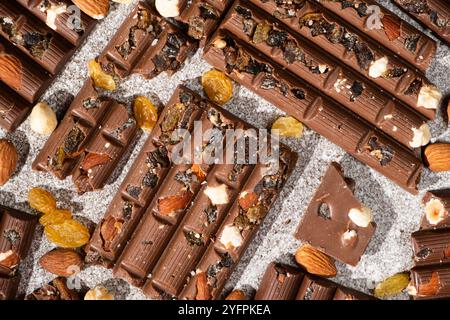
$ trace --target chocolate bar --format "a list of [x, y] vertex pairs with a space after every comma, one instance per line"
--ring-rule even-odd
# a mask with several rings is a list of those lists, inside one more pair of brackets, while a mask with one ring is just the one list
[[367, 295], [363, 293], [337, 284], [329, 280], [308, 274], [289, 266], [272, 262], [268, 266], [255, 296], [255, 300], [377, 300], [373, 296]]
[[428, 191], [423, 198], [422, 202], [425, 206], [425, 214], [422, 220], [421, 227], [424, 229], [450, 227], [450, 216], [449, 212], [450, 208], [450, 189], [445, 189], [443, 190], [438, 190]]
[[422, 71], [425, 71], [435, 56], [437, 46], [436, 42], [419, 30], [400, 18], [394, 13], [384, 7], [374, 0], [360, 0], [356, 1], [334, 0], [317, 0], [321, 5], [328, 9], [363, 33], [377, 41], [384, 46]]
[[442, 299], [450, 297], [450, 267], [447, 265], [434, 265], [436, 266], [427, 267], [413, 268], [411, 271], [411, 283], [408, 291], [416, 300], [433, 299]]
[[[0, 84], [0, 126], [9, 131], [13, 130], [18, 126], [64, 66], [84, 39], [94, 27], [95, 21], [82, 14], [80, 22], [73, 15], [72, 9], [76, 8], [70, 1], [26, 0], [17, 0], [24, 8], [15, 1], [3, 1], [0, 5], [0, 35], [3, 39], [0, 48], [0, 78], [4, 84]], [[7, 87], [17, 92], [13, 93]]]
[[61, 277], [59, 277], [54, 279], [47, 284], [35, 290], [31, 293], [25, 297], [25, 300], [41, 300], [45, 301], [64, 300], [80, 300], [79, 294], [76, 290], [68, 288], [67, 282], [71, 280]]
[[69, 0], [16, 0], [7, 2], [19, 2], [24, 8], [46, 24], [51, 29], [57, 32], [75, 46], [79, 46], [92, 30], [96, 24], [96, 21], [77, 9], [74, 4]]
[[[295, 161], [295, 156], [282, 145], [280, 149], [281, 161], [277, 173], [262, 176], [268, 167], [262, 164], [189, 164], [177, 164], [174, 145], [180, 141], [171, 142], [172, 131], [181, 128], [191, 131], [194, 136], [213, 130], [214, 134], [208, 138], [203, 135], [202, 154], [208, 154], [213, 146], [234, 146], [234, 150], [239, 150], [239, 138], [256, 139], [257, 135], [245, 136], [250, 126], [184, 87], [179, 87], [162, 113], [152, 133], [91, 239], [87, 249], [89, 259], [100, 261], [107, 266], [114, 265], [114, 276], [125, 279], [135, 286], [142, 286], [145, 294], [155, 299], [182, 296], [183, 287], [192, 285], [188, 281], [192, 272], [201, 269], [202, 264], [221, 255], [227, 257], [220, 271], [225, 271], [225, 264], [229, 273], [244, 251], [290, 172]], [[240, 241], [235, 247], [223, 247], [221, 240], [230, 227]], [[218, 298], [228, 276], [223, 272], [224, 277], [211, 290], [210, 298]], [[245, 210], [238, 204], [239, 196], [248, 193], [251, 197]], [[222, 134], [228, 129], [236, 129], [241, 133], [224, 141]], [[143, 197], [140, 196], [146, 188], [140, 187], [143, 179], [154, 181]], [[192, 126], [195, 120], [201, 121], [202, 127]], [[173, 122], [177, 112], [181, 113], [178, 122]], [[193, 150], [194, 146], [189, 144], [187, 148]], [[192, 297], [198, 296], [195, 289]], [[150, 172], [152, 179], [146, 178]], [[225, 225], [227, 231], [220, 229]]]
[[[305, 4], [291, 9], [292, 17], [285, 18], [280, 20], [293, 30], [317, 45], [372, 81], [391, 94], [428, 118], [433, 120], [442, 96], [438, 88], [429, 82], [424, 75], [397, 58], [396, 55], [375, 43], [362, 33], [338, 18], [329, 14], [317, 4], [312, 2], [300, 2]], [[280, 15], [279, 8], [273, 0], [265, 2], [260, 0], [249, 1], [263, 9], [270, 14]], [[426, 57], [433, 54], [436, 46], [425, 46], [426, 50], [419, 55]]]
[[414, 259], [415, 265], [419, 266], [449, 263], [450, 261], [450, 229], [446, 228], [445, 229], [431, 230], [422, 230], [414, 232], [411, 236], [413, 245]]
[[[425, 118], [381, 90], [363, 77], [358, 75], [350, 68], [313, 47], [297, 36], [287, 28], [281, 25], [271, 16], [246, 1], [237, 1], [232, 7], [228, 15], [222, 23], [220, 27], [231, 32], [239, 38], [244, 40], [285, 68], [291, 71], [348, 108], [401, 143], [409, 147], [417, 147], [423, 145], [415, 143], [416, 136], [422, 133], [421, 129], [429, 131]], [[267, 37], [261, 38], [258, 30], [265, 28], [267, 33]], [[249, 24], [253, 25], [253, 31], [248, 29]]]
[[20, 279], [18, 272], [21, 261], [25, 259], [30, 248], [37, 222], [37, 217], [12, 209], [0, 205], [0, 300], [7, 299], [15, 299]]
[[[352, 188], [353, 180], [344, 177], [342, 169], [338, 163], [332, 162], [329, 167], [324, 176], [321, 183], [311, 201], [296, 232], [296, 238], [309, 243], [318, 248], [328, 255], [345, 263], [356, 266], [364, 253], [375, 231], [376, 225], [372, 220], [372, 215], [367, 207], [366, 207], [354, 196]], [[359, 218], [364, 217], [364, 222]]]
[[205, 50], [204, 57], [210, 64], [229, 75], [232, 79], [258, 94], [276, 106], [344, 149], [356, 158], [383, 174], [412, 194], [417, 194], [417, 185], [423, 166], [420, 160], [410, 151], [391, 138], [380, 132], [354, 114], [330, 100], [302, 81], [260, 55], [245, 43], [224, 30], [219, 30]]
[[446, 0], [393, 0], [398, 6], [420, 22], [426, 27], [430, 29], [443, 40], [448, 44], [450, 44], [450, 3]]
[[88, 79], [82, 89], [74, 100], [62, 122], [48, 140], [32, 164], [34, 170], [50, 172], [60, 179], [64, 179], [70, 175], [80, 194], [102, 188], [106, 183], [122, 157], [127, 151], [139, 131], [135, 120], [126, 106], [108, 98], [101, 97], [93, 86], [92, 80]]

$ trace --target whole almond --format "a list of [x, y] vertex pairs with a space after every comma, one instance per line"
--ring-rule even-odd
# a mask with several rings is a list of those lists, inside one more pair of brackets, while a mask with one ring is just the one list
[[68, 249], [56, 249], [49, 252], [42, 256], [39, 261], [40, 266], [45, 270], [56, 275], [66, 277], [72, 276], [80, 271], [83, 265], [83, 260], [80, 254], [75, 251]]
[[72, 0], [73, 3], [82, 11], [91, 17], [98, 20], [101, 19], [105, 18], [109, 11], [109, 0]]
[[322, 252], [315, 248], [307, 244], [300, 247], [297, 251], [295, 255], [295, 260], [304, 268], [310, 273], [316, 275], [324, 277], [332, 277], [336, 276], [337, 272], [334, 262], [332, 259]]
[[0, 186], [4, 185], [11, 177], [16, 169], [18, 157], [17, 151], [14, 145], [9, 141], [4, 139], [0, 139]]
[[22, 85], [22, 65], [19, 59], [14, 56], [4, 53], [0, 53], [0, 79], [11, 87], [15, 89], [19, 89]]
[[430, 170], [435, 172], [450, 171], [450, 144], [446, 143], [435, 143], [427, 146], [424, 153], [427, 162]]

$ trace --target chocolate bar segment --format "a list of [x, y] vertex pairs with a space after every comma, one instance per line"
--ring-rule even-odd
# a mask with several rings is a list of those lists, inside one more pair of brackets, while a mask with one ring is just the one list
[[259, 286], [259, 288], [255, 296], [255, 300], [294, 300], [298, 291], [300, 285], [301, 285], [304, 274], [296, 268], [277, 264], [272, 262], [268, 267]]
[[450, 263], [450, 229], [439, 229], [437, 230], [422, 230], [414, 232], [411, 236], [412, 240], [414, 255], [414, 261], [416, 266], [420, 266], [436, 264]]
[[425, 207], [425, 214], [422, 220], [421, 228], [425, 229], [436, 228], [450, 227], [450, 216], [449, 212], [450, 208], [450, 189], [445, 189], [441, 190], [432, 190], [427, 192], [423, 198], [422, 201]]
[[338, 287], [333, 282], [320, 278], [309, 275], [305, 275], [298, 291], [297, 295], [295, 299], [298, 300], [332, 300]]
[[339, 286], [336, 291], [334, 295], [333, 300], [347, 300], [345, 301], [352, 300], [377, 300], [374, 297], [363, 293], [356, 290], [340, 286]]
[[332, 162], [324, 176], [321, 183], [311, 201], [296, 232], [296, 238], [303, 241], [307, 242], [323, 251], [328, 255], [345, 263], [356, 266], [364, 253], [375, 231], [376, 225], [374, 222], [368, 222], [365, 226], [356, 224], [351, 217], [351, 213], [364, 215], [368, 209], [354, 196], [352, 187], [344, 176], [341, 168], [339, 164]]
[[48, 283], [37, 289], [25, 297], [25, 300], [41, 300], [45, 301], [64, 300], [80, 300], [79, 294], [80, 293], [73, 289], [69, 289], [67, 282], [70, 280], [62, 277], [58, 277]]
[[6, 85], [0, 82], [0, 126], [8, 131], [12, 131], [16, 129], [25, 118], [30, 110], [32, 105], [25, 100], [15, 92]]
[[450, 5], [448, 1], [444, 0], [394, 0], [394, 2], [402, 9], [414, 17], [425, 26], [430, 29], [443, 40], [449, 44], [450, 44]]
[[413, 268], [411, 271], [411, 282], [409, 291], [416, 300], [431, 299], [441, 299], [450, 297], [450, 268], [446, 265], [434, 265], [436, 266], [427, 267]]
[[417, 185], [423, 166], [420, 160], [409, 150], [399, 144], [391, 138], [378, 131], [357, 116], [319, 94], [316, 90], [264, 58], [243, 42], [235, 38], [229, 33], [220, 30], [212, 39], [204, 54], [205, 59], [216, 68], [226, 73], [234, 80], [250, 89], [328, 139], [341, 147], [355, 157], [386, 176], [411, 193], [417, 194]]
[[[426, 118], [413, 111], [408, 107], [383, 91], [347, 66], [332, 58], [300, 38], [268, 14], [247, 2], [237, 1], [232, 7], [228, 15], [222, 23], [221, 28], [229, 30], [237, 37], [245, 41], [267, 56], [272, 58], [276, 62], [292, 72], [351, 110], [407, 147], [416, 147], [419, 145], [414, 142], [417, 134], [421, 134], [422, 130], [430, 130], [426, 124]], [[268, 36], [261, 38], [259, 30], [264, 28]], [[249, 24], [254, 25], [253, 30], [249, 30]]]
[[[319, 0], [318, 2], [351, 25], [380, 43], [419, 69], [425, 71], [434, 57], [436, 50], [436, 42], [422, 32], [398, 17], [392, 12], [373, 0], [352, 1], [338, 0]], [[406, 2], [426, 2], [421, 0], [406, 0]], [[400, 1], [394, 0], [395, 3]]]
[[[57, 32], [75, 46], [79, 46], [96, 25], [96, 21], [85, 14], [79, 11], [77, 7], [69, 0], [15, 0], [49, 27]], [[79, 20], [77, 17], [79, 13]]]
[[6, 278], [0, 277], [0, 301], [3, 300], [12, 300], [16, 298], [17, 292], [19, 285], [20, 281], [20, 277], [16, 276], [17, 277], [10, 278]]
[[[317, 4], [307, 1], [304, 5], [292, 10], [293, 17], [281, 20], [289, 27], [337, 58], [400, 100], [430, 119], [434, 118], [442, 96], [438, 88], [429, 82], [424, 75], [397, 58], [393, 53], [379, 46], [353, 27], [334, 16], [329, 14]], [[275, 1], [263, 2], [259, 0], [250, 1], [272, 14], [278, 10]], [[435, 50], [426, 53], [431, 54]]]

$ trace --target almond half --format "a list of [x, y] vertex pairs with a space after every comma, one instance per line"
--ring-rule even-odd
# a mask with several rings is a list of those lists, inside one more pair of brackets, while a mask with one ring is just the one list
[[328, 256], [322, 252], [308, 244], [305, 244], [298, 249], [295, 255], [295, 261], [299, 264], [304, 268], [310, 273], [316, 275], [324, 277], [333, 277], [337, 275], [337, 270], [333, 260]]
[[430, 170], [435, 172], [450, 171], [450, 144], [446, 143], [435, 143], [427, 146], [424, 153], [427, 162]]

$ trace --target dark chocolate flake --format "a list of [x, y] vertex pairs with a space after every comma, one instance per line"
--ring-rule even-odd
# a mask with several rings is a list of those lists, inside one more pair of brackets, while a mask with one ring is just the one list
[[294, 88], [292, 89], [291, 90], [291, 91], [294, 96], [295, 97], [300, 100], [304, 100], [306, 98], [306, 94], [305, 91], [299, 88]]
[[157, 184], [158, 180], [158, 176], [151, 171], [150, 172], [149, 170], [143, 178], [142, 182], [142, 186], [148, 188], [154, 188]]
[[70, 155], [74, 153], [79, 150], [78, 149], [81, 143], [85, 138], [85, 135], [81, 129], [76, 125], [70, 130], [70, 131], [64, 141], [64, 152], [69, 155]]
[[126, 192], [132, 197], [136, 199], [138, 199], [142, 190], [140, 187], [132, 185], [128, 185], [126, 189]]
[[275, 30], [271, 30], [269, 33], [269, 35], [267, 41], [266, 41], [269, 46], [276, 47], [281, 47], [287, 39], [288, 35], [286, 32], [282, 31]]
[[421, 249], [418, 253], [417, 251], [416, 257], [419, 259], [425, 259], [432, 253], [432, 249], [428, 248], [425, 248]]
[[235, 9], [236, 12], [240, 15], [247, 19], [251, 19], [252, 18], [252, 14], [250, 10], [247, 9], [240, 6], [237, 6]]
[[217, 207], [213, 205], [210, 205], [208, 208], [203, 211], [206, 216], [206, 217], [208, 224], [214, 223], [216, 221], [217, 217]]
[[357, 59], [359, 67], [362, 69], [366, 71], [372, 61], [374, 61], [374, 54], [366, 43], [363, 43], [357, 42], [354, 47], [354, 49]]
[[204, 245], [203, 238], [202, 240], [202, 235], [196, 232], [192, 231], [187, 231], [189, 232], [185, 232], [185, 235], [186, 239], [190, 245], [195, 246], [200, 246]]
[[405, 68], [395, 66], [392, 68], [387, 70], [382, 76], [385, 78], [396, 78], [400, 77], [407, 72], [407, 69]]

